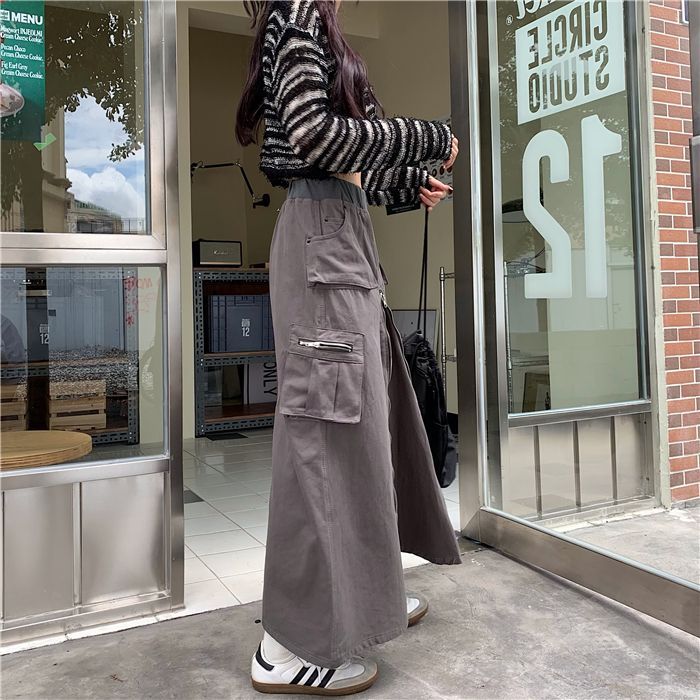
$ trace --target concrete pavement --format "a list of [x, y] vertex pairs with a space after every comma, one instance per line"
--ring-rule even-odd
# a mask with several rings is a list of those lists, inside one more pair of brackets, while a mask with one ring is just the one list
[[[380, 677], [371, 689], [357, 697], [402, 699], [435, 698], [496, 698], [500, 699], [589, 698], [698, 698], [700, 640], [577, 586], [517, 562], [489, 549], [466, 552], [462, 566], [421, 566], [406, 572], [407, 587], [429, 596], [432, 608], [422, 622], [395, 640], [370, 651], [379, 664]], [[163, 698], [199, 699], [263, 697], [250, 688], [249, 660], [261, 636], [260, 603], [250, 604], [9, 655], [2, 658], [2, 698], [119, 699]]]

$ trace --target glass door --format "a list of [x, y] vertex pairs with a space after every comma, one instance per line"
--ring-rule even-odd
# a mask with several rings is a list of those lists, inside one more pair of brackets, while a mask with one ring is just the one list
[[647, 286], [650, 275], [645, 190], [648, 147], [641, 135], [644, 116], [639, 93], [640, 7], [620, 0], [581, 0], [544, 2], [512, 1], [466, 4], [467, 22], [478, 45], [467, 70], [472, 124], [477, 120], [481, 138], [471, 136], [471, 152], [480, 219], [471, 221], [473, 231], [481, 230], [481, 242], [472, 246], [471, 264], [483, 272], [473, 285], [480, 307], [473, 317], [475, 358], [461, 358], [482, 400], [474, 409], [475, 444], [483, 446], [469, 455], [464, 482], [481, 492], [480, 504], [462, 510], [464, 533], [696, 634], [700, 573], [697, 556], [698, 519], [691, 514], [671, 511], [667, 500], [669, 473], [660, 461], [657, 405], [667, 397], [655, 397], [649, 378], [657, 365], [648, 336], [654, 306]]
[[1, 235], [0, 300], [2, 347], [0, 362], [1, 590], [2, 636], [6, 643], [115, 619], [158, 612], [182, 604], [183, 582], [179, 298], [179, 249], [177, 223], [175, 94], [174, 85], [175, 4], [157, 1], [99, 2], [5, 0], [0, 7], [0, 91]]

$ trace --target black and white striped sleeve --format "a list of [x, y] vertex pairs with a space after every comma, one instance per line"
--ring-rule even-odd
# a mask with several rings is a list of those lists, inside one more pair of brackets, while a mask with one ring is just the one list
[[413, 203], [418, 202], [419, 186], [428, 187], [429, 172], [426, 168], [411, 166], [398, 166], [400, 167], [377, 170], [373, 169], [362, 170], [362, 187], [366, 193], [368, 203], [372, 205], [384, 205]]
[[397, 117], [382, 119], [360, 119], [334, 114], [330, 107], [328, 69], [322, 48], [312, 32], [289, 22], [283, 30], [278, 41], [272, 67], [272, 95], [278, 116], [290, 145], [298, 156], [306, 165], [331, 173], [345, 173], [415, 164], [421, 161], [436, 159], [446, 160], [450, 156], [452, 134], [449, 126], [441, 122], [405, 117]]

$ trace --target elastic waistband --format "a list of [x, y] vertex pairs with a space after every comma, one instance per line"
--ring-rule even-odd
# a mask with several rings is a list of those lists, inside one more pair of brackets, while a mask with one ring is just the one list
[[323, 179], [315, 178], [306, 178], [292, 179], [289, 184], [287, 198], [307, 198], [318, 200], [329, 198], [336, 198], [345, 200], [365, 209], [368, 208], [366, 192], [362, 188], [351, 182], [332, 176]]

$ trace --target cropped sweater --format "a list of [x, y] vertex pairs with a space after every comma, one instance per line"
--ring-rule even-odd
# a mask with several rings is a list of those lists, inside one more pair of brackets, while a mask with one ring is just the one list
[[361, 181], [369, 204], [377, 205], [418, 202], [419, 186], [427, 186], [429, 172], [419, 163], [433, 159], [445, 160], [450, 156], [452, 135], [449, 126], [441, 122], [405, 117], [377, 119], [375, 107], [368, 99], [365, 104], [365, 118], [354, 118], [335, 113], [330, 108], [330, 94], [336, 63], [329, 49], [325, 29], [314, 0], [274, 0], [275, 7], [270, 14], [263, 41], [262, 71], [264, 94], [264, 135], [260, 156], [260, 168], [272, 185], [287, 188], [292, 177], [328, 178], [333, 173], [361, 172]]

